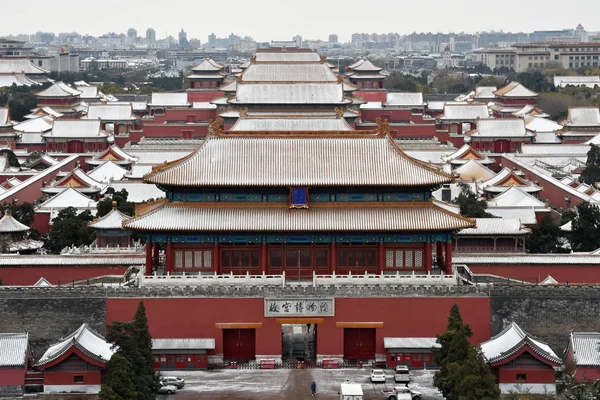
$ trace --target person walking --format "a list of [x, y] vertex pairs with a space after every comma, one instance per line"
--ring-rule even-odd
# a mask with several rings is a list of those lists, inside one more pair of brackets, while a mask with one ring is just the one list
[[316, 383], [313, 381], [311, 385], [311, 388], [312, 396], [315, 396], [316, 394]]

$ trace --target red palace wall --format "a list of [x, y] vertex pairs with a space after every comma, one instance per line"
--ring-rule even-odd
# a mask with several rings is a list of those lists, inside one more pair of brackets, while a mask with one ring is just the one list
[[26, 369], [22, 368], [2, 368], [0, 371], [0, 386], [23, 386], [25, 382]]
[[[472, 343], [478, 343], [490, 339], [490, 300], [485, 297], [461, 298], [444, 298], [412, 297], [408, 298], [335, 298], [335, 317], [325, 317], [324, 322], [317, 327], [317, 353], [323, 355], [343, 355], [344, 329], [335, 327], [337, 322], [383, 322], [383, 328], [376, 330], [376, 353], [384, 355], [383, 337], [433, 337], [445, 330], [450, 307], [456, 302], [459, 306], [465, 322], [470, 324], [474, 332]], [[149, 298], [144, 299], [151, 335], [156, 338], [214, 338], [216, 346], [213, 354], [223, 354], [223, 330], [215, 328], [217, 323], [263, 323], [262, 327], [256, 329], [256, 354], [263, 356], [280, 356], [282, 352], [282, 330], [275, 318], [264, 318], [264, 298]], [[134, 314], [140, 299], [108, 298], [107, 303], [107, 324], [117, 320], [130, 320]], [[173, 315], [173, 311], [178, 312], [176, 325], [170, 319], [165, 319], [164, 315]]]
[[148, 124], [161, 124], [167, 121], [184, 121], [182, 122], [205, 121], [214, 120], [216, 117], [216, 109], [208, 110], [184, 108], [186, 109], [167, 109], [163, 115], [156, 115], [151, 119], [143, 119], [143, 125]]
[[387, 99], [387, 91], [377, 91], [371, 92], [365, 91], [359, 90], [361, 91], [357, 91], [353, 92], [354, 95], [363, 99], [368, 102], [385, 102]]
[[30, 227], [36, 229], [43, 235], [47, 234], [50, 230], [50, 213], [36, 213], [34, 217], [34, 220]]
[[536, 98], [497, 98], [495, 102], [496, 104], [509, 105], [536, 105], [537, 101]]
[[[520, 368], [500, 367], [498, 373], [498, 379], [500, 383], [545, 384], [550, 384], [556, 381], [554, 369], [550, 368], [551, 367], [538, 369], [526, 368]], [[526, 374], [526, 379], [521, 381], [517, 380], [517, 374]]]
[[127, 270], [128, 266], [30, 266], [0, 266], [0, 277], [3, 285], [25, 286], [35, 284], [42, 276], [52, 284], [57, 285], [67, 285], [75, 281], [88, 279], [108, 275], [123, 275]]
[[[44, 385], [78, 385], [82, 386], [89, 385], [101, 385], [101, 371], [44, 371]], [[83, 376], [83, 383], [74, 383], [74, 375]]]
[[[552, 184], [545, 179], [545, 176], [536, 174], [528, 169], [522, 168], [504, 157], [502, 157], [499, 162], [500, 162], [502, 167], [507, 167], [511, 169], [515, 167], [523, 172], [525, 178], [532, 182], [539, 181], [539, 186], [543, 188], [539, 195], [542, 200], [547, 200], [554, 206], [560, 208], [571, 208], [580, 204], [584, 201], [563, 189]], [[569, 198], [569, 203], [564, 199]]]
[[600, 265], [517, 265], [513, 264], [507, 265], [487, 265], [467, 264], [474, 274], [490, 274], [524, 281], [534, 283], [540, 282], [550, 275], [560, 283], [581, 284], [595, 284], [600, 283]]
[[216, 99], [224, 96], [224, 92], [220, 91], [188, 91], [188, 101], [193, 102], [209, 102]]

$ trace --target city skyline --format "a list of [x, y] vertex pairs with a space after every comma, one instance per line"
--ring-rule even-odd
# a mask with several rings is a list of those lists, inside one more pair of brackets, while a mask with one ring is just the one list
[[[447, 2], [436, 0], [429, 1], [428, 10], [435, 9], [434, 13], [426, 14], [419, 4], [404, 4], [398, 1], [381, 0], [374, 10], [375, 14], [371, 17], [360, 9], [367, 6], [364, 1], [349, 0], [343, 5], [306, 0], [300, 8], [272, 0], [256, 0], [252, 2], [233, 1], [229, 10], [220, 3], [205, 3], [196, 13], [190, 4], [182, 0], [172, 0], [169, 8], [152, 8], [151, 3], [162, 4], [154, 0], [145, 1], [143, 9], [137, 1], [123, 3], [113, 0], [105, 1], [102, 7], [94, 11], [94, 19], [82, 15], [81, 3], [74, 0], [58, 0], [53, 3], [57, 7], [50, 9], [40, 0], [30, 0], [29, 7], [24, 8], [11, 3], [4, 6], [4, 10], [12, 17], [5, 20], [0, 28], [0, 36], [32, 34], [37, 31], [62, 32], [75, 32], [97, 36], [110, 32], [126, 33], [130, 27], [136, 29], [139, 36], [144, 36], [147, 28], [154, 28], [157, 39], [166, 38], [165, 34], [176, 38], [182, 27], [188, 34], [188, 38], [196, 38], [206, 43], [209, 34], [214, 33], [219, 37], [225, 37], [232, 33], [251, 37], [260, 42], [275, 40], [291, 40], [294, 35], [300, 35], [304, 38], [326, 40], [330, 34], [338, 34], [340, 42], [349, 42], [353, 33], [392, 33], [409, 34], [413, 32], [461, 32], [496, 31], [527, 32], [571, 28], [580, 23], [589, 31], [600, 30], [595, 16], [600, 12], [600, 2], [588, 0], [571, 2], [571, 7], [561, 7], [560, 14], [552, 11], [554, 6], [560, 7], [560, 2], [546, 1], [542, 11], [538, 5], [510, 0], [502, 2], [503, 10], [474, 9], [471, 2], [461, 0], [449, 6]], [[420, 15], [424, 18], [406, 18], [406, 15]], [[191, 12], [181, 13], [182, 8], [190, 9]], [[383, 14], [377, 10], [387, 10]]]

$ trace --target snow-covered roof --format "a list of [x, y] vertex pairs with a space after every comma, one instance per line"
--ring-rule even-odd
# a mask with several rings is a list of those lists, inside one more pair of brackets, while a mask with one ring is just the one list
[[162, 338], [158, 339], [153, 337], [152, 342], [152, 351], [175, 350], [210, 350], [215, 349], [215, 339], [211, 338]]
[[122, 229], [122, 225], [124, 221], [131, 219], [131, 217], [126, 215], [121, 212], [114, 206], [112, 210], [107, 214], [100, 218], [93, 221], [88, 226], [95, 229], [108, 229], [113, 230], [118, 229]]
[[382, 68], [375, 66], [370, 60], [366, 59], [362, 59], [357, 62], [349, 66], [348, 69], [355, 71], [374, 72], [383, 70], [382, 69]]
[[148, 106], [153, 107], [189, 107], [192, 105], [188, 100], [188, 93], [152, 93], [151, 101], [148, 104]]
[[471, 121], [479, 119], [489, 118], [489, 110], [486, 104], [466, 104], [446, 103], [444, 107], [443, 114], [440, 118], [442, 120]]
[[78, 167], [76, 167], [63, 178], [55, 182], [48, 187], [42, 188], [42, 192], [54, 194], [63, 191], [64, 188], [72, 187], [83, 193], [96, 193], [104, 189], [106, 185], [96, 180], [88, 175]]
[[113, 103], [111, 104], [90, 104], [85, 119], [99, 119], [104, 122], [121, 121], [134, 121], [136, 118], [133, 114], [131, 103]]
[[36, 283], [31, 286], [35, 287], [50, 287], [54, 286], [44, 277], [42, 275]]
[[80, 98], [83, 99], [89, 100], [100, 99], [100, 96], [98, 87], [94, 86], [77, 86], [76, 84], [76, 90], [80, 92]]
[[489, 180], [497, 174], [480, 163], [478, 160], [469, 160], [464, 164], [454, 170], [453, 173], [458, 174], [461, 180], [466, 181], [482, 181]]
[[240, 118], [230, 130], [233, 131], [321, 131], [353, 131], [352, 127], [342, 118]]
[[25, 368], [29, 354], [29, 350], [28, 333], [0, 333], [0, 370], [3, 368], [13, 368], [18, 367]]
[[481, 188], [489, 192], [503, 192], [507, 190], [511, 187], [518, 186], [528, 193], [538, 192], [542, 190], [540, 187], [516, 175], [514, 171], [505, 167], [494, 177], [482, 183]]
[[109, 160], [104, 162], [95, 168], [91, 171], [86, 174], [93, 179], [98, 182], [107, 183], [117, 180], [121, 180], [129, 171]]
[[540, 211], [533, 207], [514, 207], [492, 206], [487, 206], [486, 212], [498, 218], [505, 219], [509, 218], [513, 218], [517, 219], [524, 225], [537, 225], [537, 220], [536, 211]]
[[82, 194], [73, 188], [71, 187], [67, 187], [60, 192], [43, 203], [36, 208], [36, 212], [50, 212], [53, 210], [60, 210], [69, 207], [74, 207], [78, 209], [96, 209], [97, 202]]
[[230, 100], [231, 103], [248, 104], [345, 104], [350, 102], [344, 98], [343, 91], [343, 85], [340, 83], [287, 83], [265, 84], [261, 83], [253, 84], [248, 84], [238, 83], [235, 100]]
[[4, 215], [0, 220], [0, 233], [7, 233], [24, 232], [29, 230], [29, 227], [21, 223], [14, 218], [9, 210], [7, 210]]
[[44, 137], [59, 138], [93, 138], [108, 137], [107, 133], [101, 129], [101, 120], [63, 120], [59, 119], [54, 121], [51, 131], [43, 134]]
[[480, 86], [475, 89], [474, 98], [479, 99], [493, 99], [496, 97], [494, 93], [497, 89], [497, 87], [493, 86]]
[[81, 92], [77, 90], [72, 88], [66, 84], [60, 81], [53, 84], [53, 85], [46, 89], [36, 94], [37, 97], [79, 97], [81, 94]]
[[0, 73], [0, 87], [11, 87], [14, 85], [18, 87], [27, 86], [27, 87], [40, 85], [40, 84], [30, 79], [24, 74], [16, 73], [12, 73], [6, 74]]
[[51, 72], [35, 65], [31, 60], [27, 59], [13, 59], [15, 58], [0, 58], [0, 74], [8, 74], [19, 73], [35, 75], [48, 74]]
[[527, 115], [529, 116], [524, 117], [526, 129], [533, 132], [537, 133], [542, 132], [553, 132], [553, 133], [562, 128], [562, 126], [554, 121], [546, 118], [536, 117], [538, 116]]
[[494, 93], [497, 97], [518, 98], [527, 98], [536, 97], [538, 94], [530, 90], [520, 83], [515, 81], [508, 84], [500, 89], [496, 90]]
[[0, 107], [0, 127], [7, 126], [9, 125], [9, 109], [5, 107]]
[[555, 364], [562, 364], [561, 360], [546, 343], [536, 340], [518, 326], [515, 322], [511, 322], [509, 326], [505, 328], [502, 332], [485, 342], [480, 344], [483, 355], [488, 362], [492, 364], [499, 362], [511, 356], [521, 350], [524, 346], [528, 345], [531, 350], [543, 358]]
[[563, 125], [566, 127], [600, 127], [600, 109], [597, 107], [569, 107], [567, 118]]
[[565, 224], [560, 226], [560, 229], [561, 231], [570, 232], [572, 231], [572, 221], [570, 221], [566, 223]]
[[384, 337], [384, 349], [425, 349], [429, 350], [435, 347], [439, 348], [441, 346], [437, 341], [436, 337]]
[[49, 363], [57, 359], [63, 355], [73, 347], [77, 348], [88, 356], [96, 360], [104, 363], [110, 360], [115, 351], [112, 348], [112, 343], [108, 343], [105, 338], [93, 330], [87, 324], [83, 323], [76, 331], [52, 345], [48, 349], [36, 364], [41, 367], [45, 364]]
[[26, 133], [42, 133], [50, 131], [53, 128], [54, 118], [50, 116], [41, 116], [36, 118], [26, 120], [15, 125], [12, 128], [16, 131]]
[[[146, 176], [145, 180], [150, 183], [183, 186], [212, 185], [265, 185], [269, 186], [292, 185], [374, 185], [419, 186], [452, 182], [452, 177], [429, 165], [406, 156], [389, 136], [351, 132], [329, 137], [316, 137], [305, 135], [282, 137], [261, 136], [237, 137], [228, 135], [209, 137], [190, 157], [162, 168]], [[260, 159], [260, 169], [255, 163]], [[379, 160], [388, 160], [384, 164]]]
[[392, 107], [396, 106], [401, 107], [421, 107], [425, 106], [422, 93], [408, 93], [388, 92], [385, 105]]
[[573, 352], [573, 362], [575, 367], [600, 367], [600, 332], [570, 332], [569, 345]]
[[125, 255], [114, 255], [110, 256], [105, 254], [99, 256], [87, 255], [28, 255], [25, 257], [22, 255], [3, 255], [0, 259], [0, 266], [25, 266], [29, 267], [34, 266], [69, 266], [85, 268], [89, 266], [126, 265], [144, 265], [144, 255], [140, 253], [134, 254], [129, 253]]
[[207, 72], [211, 71], [214, 72], [223, 70], [225, 68], [224, 66], [217, 63], [213, 60], [210, 58], [206, 58], [198, 65], [194, 66], [191, 70], [195, 72]]
[[550, 275], [548, 275], [545, 279], [540, 282], [540, 285], [555, 285], [559, 282]]
[[98, 165], [110, 160], [119, 165], [126, 164], [130, 164], [136, 162], [139, 158], [132, 156], [116, 145], [113, 144], [99, 155], [96, 156], [90, 160], [87, 161], [87, 164], [92, 165]]
[[516, 186], [512, 186], [507, 190], [492, 199], [488, 203], [488, 205], [493, 206], [498, 206], [505, 207], [509, 206], [516, 207], [546, 207], [545, 203], [520, 188]]
[[469, 144], [464, 144], [462, 147], [448, 155], [444, 159], [445, 162], [449, 162], [452, 164], [463, 164], [469, 162], [467, 161], [476, 160], [480, 163], [485, 165], [494, 163], [494, 161], [485, 156], [476, 150]]
[[530, 137], [534, 135], [525, 129], [525, 122], [519, 118], [516, 119], [502, 118], [500, 119], [482, 119], [478, 121], [476, 129], [470, 133], [470, 137], [487, 137], [492, 138], [501, 137], [506, 138], [511, 137]]
[[122, 181], [114, 181], [109, 184], [109, 187], [113, 188], [117, 192], [123, 189], [127, 190], [128, 194], [128, 202], [141, 203], [151, 199], [158, 199], [166, 197], [166, 193], [158, 188], [156, 185], [152, 185], [146, 184], [137, 180], [124, 180]]
[[301, 62], [305, 63], [310, 62], [314, 63], [317, 62], [321, 62], [321, 56], [316, 52], [294, 52], [296, 51], [281, 52], [257, 51], [254, 56], [254, 61], [258, 63], [259, 62], [271, 62], [286, 63]]
[[265, 64], [260, 63], [253, 64], [245, 70], [241, 76], [242, 82], [311, 82], [338, 82], [337, 77], [326, 64], [317, 63], [313, 64]]
[[524, 228], [520, 220], [516, 218], [476, 218], [476, 228], [469, 228], [465, 229], [455, 234], [460, 236], [487, 235], [524, 235], [530, 233], [530, 229]]

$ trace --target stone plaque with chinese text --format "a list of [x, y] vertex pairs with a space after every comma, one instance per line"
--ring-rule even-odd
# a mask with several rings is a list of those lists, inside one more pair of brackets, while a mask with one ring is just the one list
[[265, 299], [265, 317], [309, 317], [334, 316], [334, 299]]

